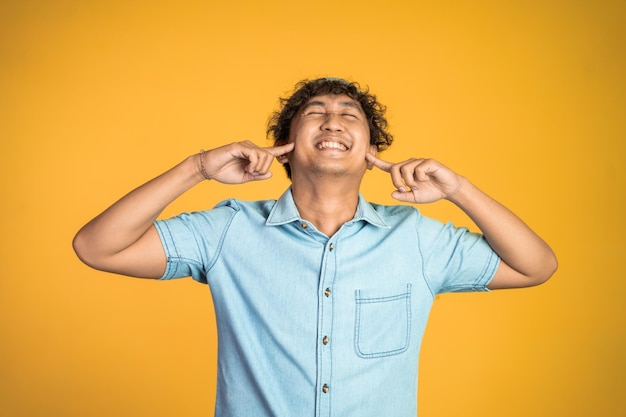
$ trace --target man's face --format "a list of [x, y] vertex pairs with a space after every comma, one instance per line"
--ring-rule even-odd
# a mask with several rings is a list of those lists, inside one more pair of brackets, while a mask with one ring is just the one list
[[348, 174], [356, 175], [360, 179], [363, 175], [367, 166], [365, 158], [366, 153], [376, 154], [376, 145], [370, 145], [370, 135], [368, 121], [359, 103], [345, 95], [322, 95], [311, 98], [299, 111], [292, 121], [290, 131], [289, 142], [295, 142], [295, 148], [288, 158], [292, 172], [292, 180], [307, 171], [318, 175], [331, 174], [337, 176]]

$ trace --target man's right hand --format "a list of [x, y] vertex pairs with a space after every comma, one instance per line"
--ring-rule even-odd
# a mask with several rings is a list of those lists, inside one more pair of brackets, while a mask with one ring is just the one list
[[203, 175], [202, 168], [208, 177], [222, 183], [229, 184], [238, 184], [252, 181], [269, 179], [273, 175], [269, 170], [272, 163], [275, 158], [286, 154], [292, 151], [294, 147], [293, 143], [266, 148], [260, 147], [249, 141], [243, 141], [229, 144], [200, 154], [198, 156], [198, 172]]
[[294, 144], [290, 144], [268, 148], [262, 148], [250, 142], [238, 142], [188, 157], [182, 162], [168, 171], [130, 192], [84, 226], [77, 234], [73, 242], [74, 249], [81, 260], [93, 268], [125, 275], [139, 277], [158, 278], [165, 272], [166, 260], [162, 244], [153, 223], [161, 212], [168, 204], [204, 179], [203, 169], [210, 178], [223, 183], [234, 184], [266, 179], [271, 177], [270, 167], [274, 159], [293, 151]]

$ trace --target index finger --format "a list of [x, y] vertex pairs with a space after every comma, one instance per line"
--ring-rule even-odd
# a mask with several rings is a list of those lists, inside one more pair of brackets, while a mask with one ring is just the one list
[[292, 151], [295, 145], [296, 144], [292, 142], [283, 145], [273, 146], [275, 147], [264, 148], [275, 157], [277, 157], [283, 155]]
[[390, 162], [380, 159], [373, 155], [367, 152], [366, 156], [366, 160], [371, 163], [376, 167], [386, 172], [390, 173], [391, 169], [394, 164]]

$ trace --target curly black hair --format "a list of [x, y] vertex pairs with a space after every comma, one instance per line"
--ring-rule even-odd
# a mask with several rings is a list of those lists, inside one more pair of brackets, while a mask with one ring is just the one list
[[[293, 94], [287, 98], [280, 98], [280, 109], [272, 114], [268, 122], [267, 132], [268, 138], [273, 138], [275, 144], [287, 142], [290, 133], [291, 123], [298, 111], [313, 97], [321, 95], [345, 95], [359, 102], [367, 118], [370, 132], [370, 144], [376, 146], [379, 152], [385, 150], [392, 144], [393, 136], [387, 131], [388, 123], [384, 115], [386, 110], [385, 106], [378, 102], [375, 95], [369, 93], [369, 88], [362, 89], [358, 83], [338, 78], [327, 77], [313, 80], [303, 80], [295, 85]], [[291, 170], [289, 164], [284, 164], [288, 177], [291, 178]]]

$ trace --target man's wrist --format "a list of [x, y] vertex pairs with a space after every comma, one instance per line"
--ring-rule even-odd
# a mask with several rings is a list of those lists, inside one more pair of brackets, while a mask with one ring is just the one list
[[205, 153], [204, 149], [201, 149], [200, 153], [198, 155], [199, 165], [199, 169], [200, 173], [207, 181], [211, 180], [211, 178], [206, 171], [205, 166]]
[[461, 176], [459, 181], [459, 185], [456, 191], [450, 194], [446, 199], [458, 206], [462, 207], [473, 199], [471, 198], [478, 189], [466, 178]]

